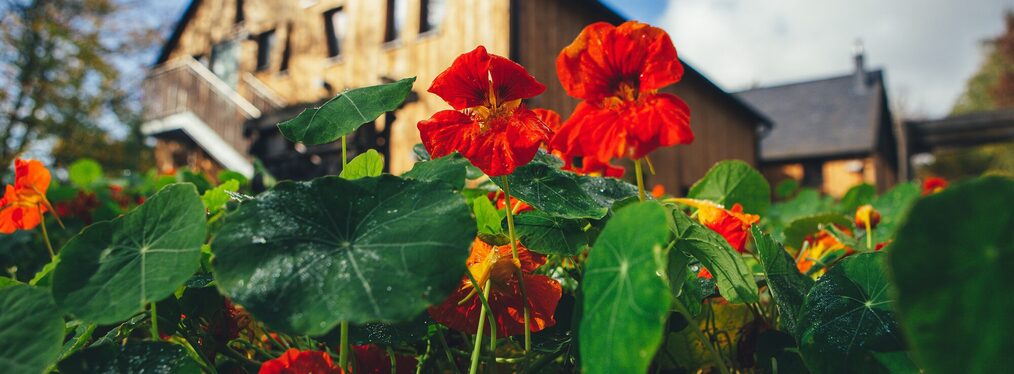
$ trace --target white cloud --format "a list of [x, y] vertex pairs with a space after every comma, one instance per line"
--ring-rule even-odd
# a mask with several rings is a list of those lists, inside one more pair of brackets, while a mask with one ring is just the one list
[[1014, 8], [1014, 0], [688, 0], [671, 0], [658, 23], [669, 31], [681, 56], [688, 62], [727, 89], [735, 91], [755, 84], [769, 85], [847, 73], [853, 69], [852, 48], [856, 38], [865, 43], [867, 67], [884, 67], [892, 100], [901, 99], [920, 113], [933, 116], [946, 114], [962, 90], [968, 77], [975, 72], [982, 60], [982, 41], [1003, 32], [1003, 11]]

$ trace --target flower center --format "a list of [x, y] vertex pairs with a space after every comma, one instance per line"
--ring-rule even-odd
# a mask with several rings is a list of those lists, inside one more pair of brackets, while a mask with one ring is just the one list
[[[470, 266], [468, 270], [472, 274], [480, 289], [484, 290], [487, 279], [492, 287], [498, 287], [505, 286], [516, 277], [517, 272], [521, 265], [519, 260], [515, 259], [510, 255], [502, 256], [495, 247], [483, 261]], [[458, 302], [459, 306], [472, 298], [478, 292], [473, 288], [471, 292], [464, 298]]]

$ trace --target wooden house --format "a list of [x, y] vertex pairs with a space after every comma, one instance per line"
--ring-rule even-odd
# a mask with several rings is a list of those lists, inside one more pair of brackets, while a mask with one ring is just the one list
[[[388, 170], [396, 174], [408, 170], [416, 159], [412, 147], [420, 141], [416, 123], [447, 106], [440, 98], [425, 91], [435, 76], [448, 67], [455, 57], [479, 45], [521, 63], [540, 81], [549, 86], [545, 94], [531, 100], [528, 106], [554, 109], [566, 117], [578, 102], [565, 94], [556, 77], [555, 62], [558, 53], [590, 22], [605, 21], [617, 24], [625, 19], [598, 1], [585, 0], [192, 0], [149, 74], [145, 88], [146, 132], [158, 139], [155, 158], [162, 169], [187, 167], [210, 171], [229, 167], [249, 174], [255, 157], [277, 178], [303, 179], [340, 171], [338, 144], [305, 147], [281, 138], [274, 125], [347, 89], [413, 76], [418, 77], [412, 94], [401, 108], [360, 129], [349, 141], [350, 154], [374, 147], [386, 155]], [[771, 127], [768, 119], [688, 66], [683, 81], [671, 88], [691, 106], [695, 144], [661, 150], [651, 156], [659, 173], [648, 183], [662, 183], [673, 192], [683, 191], [720, 159], [740, 159], [756, 165], [759, 129]], [[680, 35], [672, 35], [678, 46]]]
[[831, 196], [840, 197], [852, 186], [863, 183], [873, 184], [881, 192], [896, 184], [901, 170], [903, 175], [905, 164], [899, 161], [902, 152], [889, 106], [882, 70], [867, 70], [864, 64], [864, 55], [860, 47], [854, 57], [855, 69], [852, 73], [820, 79], [752, 89], [736, 94], [775, 121], [773, 129], [762, 137], [760, 145], [761, 170], [773, 185], [787, 178], [797, 179], [804, 186], [818, 188]]

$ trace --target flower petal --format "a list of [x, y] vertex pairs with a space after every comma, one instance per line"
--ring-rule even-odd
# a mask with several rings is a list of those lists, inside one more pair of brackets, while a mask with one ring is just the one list
[[[530, 328], [532, 332], [538, 332], [556, 324], [554, 316], [557, 305], [562, 295], [562, 287], [557, 281], [547, 276], [534, 274], [524, 274], [526, 295], [528, 299]], [[499, 334], [511, 336], [524, 334], [524, 322], [523, 303], [519, 290], [513, 293], [496, 294], [495, 302], [490, 306], [494, 309], [498, 324]]]
[[636, 137], [630, 141], [634, 149], [631, 157], [636, 158], [643, 157], [658, 148], [681, 144], [689, 144], [693, 142], [694, 135], [690, 126], [690, 108], [676, 95], [662, 93], [641, 98], [634, 106], [624, 106], [627, 111], [633, 113], [625, 123], [635, 127], [628, 132]]
[[664, 30], [634, 21], [628, 21], [617, 27], [601, 22], [587, 26], [572, 43], [563, 49], [557, 60], [557, 71], [562, 84], [569, 95], [586, 100], [596, 100], [615, 95], [621, 83], [636, 84], [639, 91], [644, 92], [654, 90], [679, 81], [684, 70], [677, 57], [676, 51], [670, 38]]
[[524, 67], [506, 58], [496, 55], [490, 55], [489, 70], [489, 79], [491, 80], [498, 103], [502, 103], [514, 100], [534, 97], [545, 91], [546, 86], [537, 81]]
[[490, 93], [490, 80], [489, 73], [491, 57], [483, 46], [479, 46], [473, 50], [457, 57], [449, 68], [442, 72], [435, 78], [428, 91], [439, 96], [455, 109], [460, 110], [486, 104]]
[[31, 191], [36, 191], [41, 194], [45, 194], [51, 180], [51, 174], [39, 160], [29, 160], [15, 159], [15, 188], [20, 189], [27, 189]]

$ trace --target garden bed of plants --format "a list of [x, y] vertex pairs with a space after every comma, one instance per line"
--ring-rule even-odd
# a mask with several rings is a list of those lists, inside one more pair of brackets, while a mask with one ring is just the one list
[[[383, 173], [383, 156], [372, 150], [344, 160], [341, 174], [294, 183], [258, 176], [263, 192], [241, 175], [229, 172], [208, 176], [186, 172], [106, 178], [99, 165], [84, 159], [69, 167], [66, 180], [57, 182], [39, 161], [21, 159], [0, 203], [0, 247], [15, 264], [0, 281], [0, 367], [16, 373], [212, 372], [231, 373], [673, 373], [996, 372], [1007, 367], [1014, 299], [1006, 285], [1014, 276], [1014, 181], [997, 175], [949, 184], [939, 179], [900, 184], [880, 195], [869, 185], [855, 186], [839, 201], [786, 181], [772, 189], [760, 173], [742, 161], [719, 162], [682, 197], [644, 186], [645, 176], [654, 172], [649, 156], [654, 149], [693, 142], [691, 111], [678, 97], [657, 91], [678, 81], [683, 72], [669, 37], [659, 29], [632, 21], [619, 26], [592, 24], [556, 60], [562, 86], [582, 103], [567, 117], [523, 104], [546, 89], [519, 65], [479, 47], [458, 57], [427, 89], [450, 105], [418, 125], [424, 143], [414, 148], [419, 161], [400, 177]], [[417, 82], [413, 78], [351, 90], [278, 126], [288, 139], [310, 145], [336, 142], [400, 104]]]

